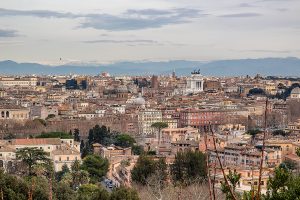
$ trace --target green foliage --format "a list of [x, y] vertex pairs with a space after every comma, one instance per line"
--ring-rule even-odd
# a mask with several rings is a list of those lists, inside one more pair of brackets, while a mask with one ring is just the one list
[[79, 187], [81, 188], [78, 189], [77, 198], [75, 199], [80, 200], [94, 200], [98, 199], [105, 200], [109, 200], [109, 195], [107, 191], [97, 185], [91, 184], [85, 184]]
[[151, 156], [152, 154], [152, 156], [155, 155], [156, 155], [156, 151], [153, 151], [151, 150], [146, 152], [148, 156], [149, 154]]
[[155, 172], [159, 172], [161, 176], [166, 178], [167, 176], [167, 165], [165, 159], [162, 159], [162, 158], [157, 161], [155, 161], [150, 157], [146, 155], [140, 155], [135, 166], [134, 167], [131, 172], [131, 176], [133, 181], [140, 184], [145, 185], [147, 181], [148, 178], [152, 176]]
[[265, 95], [266, 94], [264, 90], [260, 88], [254, 88], [249, 90], [249, 95]]
[[11, 175], [6, 174], [2, 171], [4, 170], [0, 170], [0, 187], [3, 193], [3, 199], [10, 200], [25, 200], [27, 199], [28, 185], [26, 181], [24, 180]]
[[132, 153], [135, 155], [140, 155], [144, 153], [144, 151], [143, 146], [135, 145], [133, 145], [132, 148]]
[[135, 139], [130, 136], [131, 135], [125, 134], [120, 134], [116, 136], [115, 139], [115, 145], [118, 146], [125, 148], [129, 147], [133, 147], [134, 143], [136, 142]]
[[159, 130], [159, 133], [161, 129], [169, 127], [168, 126], [168, 124], [164, 122], [156, 122], [152, 124], [151, 127], [154, 128], [155, 128]]
[[80, 134], [79, 129], [74, 129], [74, 141], [80, 142]]
[[40, 149], [36, 148], [30, 148], [27, 147], [17, 150], [16, 154], [16, 158], [26, 164], [28, 168], [28, 172], [29, 176], [32, 176], [33, 174], [33, 168], [38, 165], [42, 164], [46, 164], [49, 163], [48, 153]]
[[105, 176], [108, 171], [109, 164], [107, 159], [105, 159], [97, 155], [89, 155], [85, 157], [82, 164], [81, 169], [87, 171], [90, 175], [90, 179], [96, 181], [96, 182], [100, 180], [103, 176]]
[[54, 190], [55, 196], [57, 200], [71, 200], [76, 199], [76, 193], [75, 191], [71, 189], [70, 185], [63, 183], [60, 182], [55, 185], [57, 186], [53, 188]]
[[283, 99], [285, 100], [286, 99], [290, 96], [292, 90], [297, 87], [300, 87], [300, 84], [298, 83], [293, 83], [290, 87], [286, 89], [284, 93], [280, 94], [278, 94], [277, 93], [276, 98]]
[[266, 197], [266, 199], [282, 199], [279, 197], [282, 197], [286, 192], [287, 188], [286, 187], [288, 184], [291, 175], [286, 168], [276, 168], [274, 172], [274, 176], [269, 178], [268, 185], [268, 189]]
[[8, 140], [15, 139], [16, 137], [17, 136], [11, 133], [8, 134], [6, 134], [3, 139]]
[[89, 130], [88, 141], [88, 142], [91, 146], [94, 143], [98, 143], [104, 145], [106, 145], [110, 142], [106, 141], [109, 140], [111, 138], [111, 134], [109, 130], [108, 130], [106, 126], [102, 126], [96, 125], [96, 126]]
[[299, 158], [300, 156], [300, 148], [297, 148], [296, 153]]
[[205, 155], [201, 152], [195, 151], [197, 152], [188, 151], [186, 152], [178, 152], [176, 156], [175, 155], [175, 160], [172, 166], [171, 167], [171, 172], [173, 180], [175, 183], [188, 184], [197, 179], [202, 179], [206, 178], [206, 160]]
[[260, 133], [262, 132], [258, 129], [251, 129], [253, 130], [248, 130], [247, 133], [248, 134], [252, 136], [253, 137], [254, 137], [259, 133]]
[[[235, 169], [233, 172], [230, 170], [229, 169], [229, 174], [226, 175], [228, 181], [230, 185], [231, 186], [228, 186], [224, 183], [221, 184], [221, 191], [226, 195], [226, 199], [229, 200], [230, 200], [234, 199], [230, 192], [230, 188], [228, 187], [231, 187], [233, 192], [235, 193], [235, 196], [237, 196], [236, 192], [236, 188], [240, 180], [241, 176], [241, 174], [237, 173]], [[247, 193], [243, 194], [246, 195], [246, 194]]]
[[148, 156], [144, 155], [140, 155], [138, 159], [136, 164], [132, 170], [131, 173], [132, 181], [145, 185], [146, 183], [147, 178], [151, 176], [155, 171], [156, 167], [155, 166], [155, 161]]
[[110, 200], [138, 200], [141, 198], [139, 198], [137, 193], [136, 190], [130, 188], [120, 187], [121, 188], [117, 188], [112, 191], [110, 198]]
[[72, 170], [71, 174], [72, 178], [72, 187], [75, 189], [77, 189], [80, 185], [85, 184], [87, 184], [89, 181], [89, 175], [88, 171], [84, 170], [81, 169], [82, 166], [80, 164], [78, 160], [77, 160], [72, 164], [71, 168]]
[[92, 154], [93, 152], [91, 144], [88, 142], [84, 142], [82, 139], [80, 143], [81, 158], [83, 159], [88, 155]]
[[55, 114], [50, 114], [46, 117], [46, 121], [47, 120], [51, 119], [55, 117]]
[[275, 135], [273, 136], [278, 135], [287, 136], [288, 132], [287, 134], [284, 130], [274, 130], [272, 133], [272, 135]]
[[69, 134], [64, 132], [50, 132], [48, 133], [43, 133], [40, 135], [36, 136], [36, 138], [54, 138], [69, 139], [73, 139], [72, 135]]
[[297, 163], [293, 161], [289, 160], [286, 160], [280, 164], [280, 167], [283, 168], [287, 168], [289, 170], [295, 170], [297, 167]]
[[[33, 199], [45, 200], [49, 200], [49, 190], [48, 183], [47, 179], [46, 179], [42, 177], [34, 177], [35, 181], [34, 182], [39, 184], [35, 184], [35, 186], [33, 190]], [[30, 182], [28, 182], [29, 186], [31, 184], [31, 180], [27, 180]]]
[[65, 163], [62, 167], [62, 170], [58, 172], [56, 172], [55, 176], [57, 181], [61, 181], [62, 178], [65, 174], [70, 172], [70, 170], [66, 164]]

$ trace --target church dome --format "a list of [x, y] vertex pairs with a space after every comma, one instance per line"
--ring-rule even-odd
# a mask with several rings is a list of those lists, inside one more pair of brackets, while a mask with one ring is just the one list
[[133, 103], [137, 105], [145, 105], [146, 101], [145, 100], [142, 96], [140, 93], [138, 97], [134, 99]]
[[291, 92], [291, 94], [300, 94], [300, 88], [299, 87], [295, 87]]

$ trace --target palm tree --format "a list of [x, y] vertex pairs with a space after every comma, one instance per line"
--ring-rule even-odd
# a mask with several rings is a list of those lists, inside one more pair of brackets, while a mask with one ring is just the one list
[[164, 122], [156, 122], [152, 124], [151, 127], [157, 129], [158, 131], [158, 143], [160, 146], [161, 134], [161, 129], [169, 127], [168, 126], [168, 124]]

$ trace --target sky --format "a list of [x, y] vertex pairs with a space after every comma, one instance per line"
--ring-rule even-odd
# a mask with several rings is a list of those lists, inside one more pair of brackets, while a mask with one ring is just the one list
[[300, 0], [0, 0], [0, 60], [13, 60], [19, 62], [36, 62], [44, 64], [75, 63], [110, 63], [124, 61], [156, 61], [179, 60], [196, 60], [205, 61], [227, 59], [260, 58], [265, 57], [300, 57]]

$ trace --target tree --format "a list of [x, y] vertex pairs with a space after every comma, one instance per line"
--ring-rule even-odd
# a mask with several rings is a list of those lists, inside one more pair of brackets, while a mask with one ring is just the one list
[[118, 146], [125, 148], [130, 147], [132, 147], [136, 141], [134, 141], [136, 140], [129, 135], [127, 134], [120, 134], [116, 136], [115, 139], [115, 145]]
[[55, 114], [49, 114], [46, 118], [45, 120], [48, 120], [55, 117]]
[[132, 151], [134, 155], [140, 155], [144, 153], [144, 151], [143, 146], [135, 145], [132, 146]]
[[71, 167], [72, 185], [73, 189], [77, 189], [80, 185], [85, 184], [87, 184], [89, 181], [89, 174], [86, 170], [82, 170], [81, 167], [80, 163], [77, 159], [72, 165]]
[[224, 183], [221, 184], [221, 189], [224, 194], [226, 194], [226, 199], [229, 200], [233, 199], [232, 194], [231, 196], [230, 188], [228, 187], [232, 187], [232, 191], [235, 192], [236, 190], [237, 184], [239, 183], [241, 176], [241, 174], [237, 173], [235, 169], [233, 172], [230, 170], [229, 169], [229, 173], [230, 174], [226, 175], [228, 180], [230, 184], [230, 186], [229, 186]]
[[266, 94], [264, 90], [260, 88], [254, 88], [249, 90], [249, 95], [265, 95]]
[[80, 142], [80, 134], [79, 129], [74, 129], [74, 141]]
[[168, 167], [166, 163], [165, 158], [160, 158], [156, 163], [156, 169], [154, 173], [149, 177], [147, 178], [146, 182], [146, 186], [148, 190], [151, 194], [151, 196], [155, 197], [155, 199], [164, 199], [164, 191], [167, 186], [168, 188], [167, 178], [168, 174], [167, 171], [167, 167]]
[[171, 167], [171, 172], [173, 180], [176, 183], [185, 184], [183, 185], [188, 185], [195, 180], [198, 179], [202, 180], [206, 178], [207, 174], [205, 173], [207, 172], [206, 165], [206, 159], [205, 155], [201, 152], [197, 151], [193, 152], [194, 151], [188, 151], [186, 152], [178, 152], [175, 157], [175, 160]]
[[96, 126], [89, 130], [88, 138], [88, 142], [91, 146], [94, 143], [99, 143], [105, 145], [107, 145], [107, 140], [109, 140], [111, 136], [110, 132], [107, 128], [106, 126], [102, 126], [96, 125]]
[[297, 148], [296, 153], [299, 158], [300, 156], [300, 148]]
[[272, 133], [273, 136], [278, 135], [286, 136], [288, 134], [283, 130], [274, 130]]
[[161, 137], [161, 129], [169, 127], [168, 126], [168, 124], [164, 122], [156, 122], [152, 124], [151, 127], [157, 129], [158, 131], [158, 142], [160, 145]]
[[110, 200], [140, 200], [140, 198], [138, 196], [138, 192], [137, 194], [136, 190], [129, 188], [123, 187], [119, 187], [121, 188], [117, 188], [112, 191], [111, 195]]
[[65, 174], [70, 172], [70, 170], [66, 164], [65, 163], [62, 167], [62, 170], [56, 173], [56, 179], [57, 181], [61, 181], [62, 178]]
[[254, 140], [257, 134], [262, 132], [258, 129], [250, 129], [252, 130], [248, 130], [247, 133], [249, 135], [251, 135], [251, 142], [254, 143]]
[[69, 200], [76, 199], [76, 193], [75, 191], [71, 189], [70, 185], [63, 183], [59, 182], [54, 189], [56, 199], [59, 200]]
[[280, 167], [275, 169], [273, 177], [270, 177], [268, 182], [267, 193], [265, 197], [265, 199], [275, 199], [273, 200], [280, 199], [286, 199], [282, 197], [285, 195], [283, 194], [286, 193], [288, 188], [287, 187], [289, 180], [290, 182], [291, 175], [286, 168], [280, 168]]
[[77, 195], [77, 200], [93, 200], [98, 199], [105, 200], [109, 200], [109, 195], [107, 191], [100, 187], [94, 184], [85, 184], [79, 187]]
[[9, 140], [17, 138], [15, 137], [17, 136], [11, 133], [7, 134], [6, 134], [3, 139], [5, 140]]
[[1, 200], [27, 200], [27, 196], [29, 185], [24, 179], [18, 178], [14, 176], [4, 173], [4, 172], [1, 168], [0, 170], [0, 196]]
[[43, 163], [47, 163], [49, 162], [48, 153], [42, 150], [37, 148], [32, 148], [27, 147], [17, 150], [16, 154], [16, 158], [26, 164], [28, 168], [28, 175], [31, 176], [33, 175], [33, 168], [37, 165]]
[[92, 151], [91, 144], [88, 142], [84, 143], [84, 142], [82, 139], [80, 146], [81, 154], [81, 158], [83, 159], [88, 155], [92, 153]]
[[296, 169], [297, 167], [297, 163], [294, 161], [288, 160], [286, 160], [282, 162], [279, 166], [282, 168], [287, 168], [288, 170], [292, 170], [291, 171]]
[[83, 162], [81, 168], [82, 170], [86, 170], [90, 175], [90, 179], [97, 182], [104, 176], [105, 176], [108, 171], [109, 164], [107, 159], [101, 157], [97, 155], [87, 155], [83, 160]]
[[156, 165], [155, 161], [148, 156], [144, 155], [140, 155], [135, 166], [133, 168], [131, 172], [132, 181], [133, 181], [140, 184], [145, 185], [148, 177], [149, 178], [154, 173], [156, 169]]
[[157, 160], [156, 163], [156, 170], [160, 176], [160, 177], [162, 181], [166, 181], [168, 174], [167, 169], [168, 171], [168, 166], [166, 162], [166, 159], [164, 158], [159, 158], [158, 162]]

